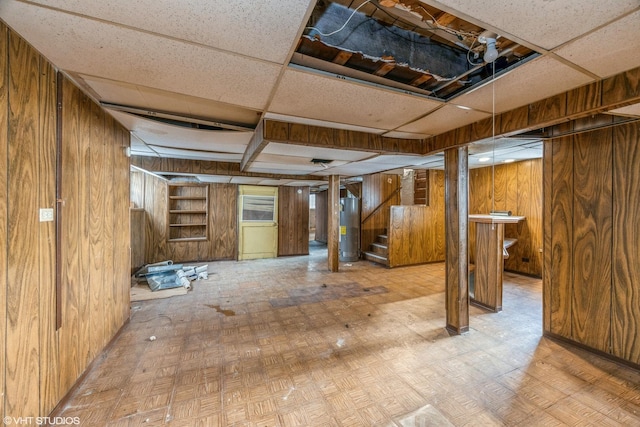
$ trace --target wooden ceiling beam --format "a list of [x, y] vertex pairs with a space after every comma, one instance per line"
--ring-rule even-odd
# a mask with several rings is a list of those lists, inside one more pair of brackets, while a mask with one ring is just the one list
[[430, 74], [424, 74], [420, 76], [419, 76], [410, 82], [409, 85], [416, 87], [417, 87], [433, 79], [433, 76]]
[[437, 16], [435, 18], [437, 22], [438, 25], [445, 27], [452, 23], [453, 22], [458, 18], [455, 16], [446, 12], [442, 12]]
[[382, 64], [373, 74], [380, 77], [383, 77], [395, 68], [396, 64], [395, 62], [383, 62]]
[[264, 120], [262, 140], [272, 142], [336, 149], [373, 152], [384, 154], [414, 154], [419, 155], [424, 152], [422, 140], [395, 138], [388, 138], [375, 134], [348, 130], [269, 120]]
[[345, 65], [353, 55], [353, 52], [347, 51], [339, 51], [337, 55], [333, 58], [332, 62], [338, 65]]
[[254, 134], [251, 139], [243, 155], [240, 165], [240, 170], [245, 171], [250, 164], [254, 161], [268, 143], [263, 137], [264, 131], [264, 121], [260, 121], [256, 127]]

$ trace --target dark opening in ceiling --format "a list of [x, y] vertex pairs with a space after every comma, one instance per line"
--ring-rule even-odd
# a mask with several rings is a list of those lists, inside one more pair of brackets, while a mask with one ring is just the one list
[[[415, 0], [350, 1], [346, 0], [331, 1], [321, 0], [317, 3], [291, 62], [298, 65], [423, 94], [443, 100], [449, 99], [491, 77], [494, 65], [484, 62], [483, 57], [487, 45], [480, 42], [488, 33], [482, 28], [449, 14]], [[535, 52], [497, 34], [496, 47], [499, 55], [494, 64], [497, 75], [535, 56]]]

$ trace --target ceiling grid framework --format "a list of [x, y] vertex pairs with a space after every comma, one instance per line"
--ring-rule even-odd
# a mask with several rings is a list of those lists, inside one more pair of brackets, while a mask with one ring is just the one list
[[[131, 131], [133, 155], [241, 163], [262, 119], [366, 133], [381, 138], [419, 141], [564, 92], [640, 66], [640, 2], [636, 0], [599, 1], [577, 0], [515, 2], [511, 0], [417, 0], [369, 1], [358, 12], [354, 11], [367, 0], [276, 0], [255, 1], [190, 0], [177, 3], [150, 1], [3, 0], [0, 4], [0, 17]], [[202, 181], [278, 185], [315, 185], [318, 178], [337, 174], [348, 177], [409, 168], [441, 168], [441, 156], [408, 155], [325, 147], [322, 141], [310, 141], [306, 145], [266, 140], [245, 168], [248, 174], [276, 174], [278, 178], [250, 176], [193, 175]], [[397, 51], [366, 51], [347, 47], [349, 33], [338, 33], [339, 39], [324, 36], [309, 28], [323, 18], [338, 31], [341, 17], [352, 15], [363, 29], [367, 25], [379, 40], [397, 39]], [[474, 64], [445, 76], [435, 73], [436, 67], [414, 66], [401, 60], [401, 53], [411, 60], [421, 48], [443, 58], [432, 44], [437, 44], [456, 57], [466, 56]], [[540, 140], [514, 137], [492, 141], [499, 160], [541, 156]], [[483, 48], [477, 38], [484, 29], [497, 34], [500, 71], [493, 82], [487, 76], [487, 64], [481, 64]], [[471, 147], [470, 167], [483, 166], [477, 160], [488, 147], [486, 139]], [[615, 109], [610, 113], [640, 118], [637, 104]], [[338, 54], [332, 58], [310, 58], [311, 53]], [[342, 10], [337, 15], [325, 15], [330, 7]], [[323, 164], [311, 162], [313, 158], [331, 160]], [[491, 93], [495, 90], [496, 101], [494, 111]], [[300, 53], [303, 40], [308, 50]], [[439, 63], [438, 73], [447, 74]]]

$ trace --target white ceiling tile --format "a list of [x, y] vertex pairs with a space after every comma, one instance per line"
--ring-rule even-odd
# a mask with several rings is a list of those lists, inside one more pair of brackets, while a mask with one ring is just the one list
[[249, 184], [258, 185], [265, 178], [259, 177], [251, 177], [239, 176], [235, 176], [231, 178], [230, 183], [235, 184]]
[[198, 160], [220, 161], [225, 162], [234, 162], [239, 163], [243, 155], [226, 153], [216, 153], [192, 150], [185, 150], [154, 146], [150, 146], [159, 156], [167, 158], [174, 158]]
[[353, 176], [362, 175], [380, 172], [395, 168], [393, 165], [389, 166], [376, 163], [370, 163], [356, 162], [358, 163], [353, 163], [340, 167], [327, 169], [313, 173], [313, 175], [324, 176], [336, 175], [347, 176]]
[[21, 2], [11, 1], [1, 3], [0, 13], [4, 20], [21, 34], [60, 69], [81, 74], [99, 76], [106, 79], [125, 82], [257, 109], [264, 107], [282, 67], [275, 64], [217, 50], [199, 45], [166, 38], [99, 21], [92, 20], [54, 10], [37, 7]]
[[436, 135], [477, 121], [491, 116], [489, 113], [467, 109], [462, 109], [454, 105], [446, 105], [441, 108], [420, 119], [399, 128], [398, 131], [421, 133]]
[[487, 138], [473, 143], [469, 145], [469, 154], [481, 156], [491, 155], [495, 150], [501, 150], [512, 149], [516, 147], [538, 148], [542, 146], [539, 138], [520, 138], [516, 137], [507, 137]]
[[431, 169], [444, 170], [444, 156], [439, 156], [433, 155], [425, 157], [425, 162], [422, 164], [413, 166], [414, 169]]
[[417, 164], [421, 164], [424, 160], [424, 156], [397, 155], [381, 155], [375, 158], [365, 160], [359, 163], [362, 164], [364, 163], [369, 164], [373, 163], [381, 165], [385, 165], [387, 169], [400, 166], [405, 166]]
[[391, 131], [383, 134], [383, 136], [390, 138], [411, 139], [424, 139], [432, 136], [434, 135], [429, 134], [415, 133], [399, 131]]
[[483, 0], [425, 0], [424, 2], [449, 11], [456, 15], [467, 18], [472, 22], [488, 24], [495, 29], [501, 29], [506, 33], [546, 49], [552, 49], [637, 8], [638, 0], [593, 1], [595, 0], [565, 0], [561, 1], [535, 0], [524, 1], [502, 0], [487, 1]]
[[184, 116], [236, 124], [256, 125], [259, 120], [260, 116], [258, 111], [197, 97], [174, 93], [144, 86], [114, 81], [92, 76], [78, 75], [96, 94], [99, 100], [104, 102], [142, 108], [153, 111], [173, 113]]
[[316, 185], [324, 183], [324, 181], [316, 180], [298, 180], [296, 181], [291, 181], [286, 184], [288, 186], [316, 186]]
[[357, 151], [347, 150], [341, 150], [328, 148], [309, 146], [303, 146], [290, 144], [276, 143], [271, 142], [262, 151], [263, 154], [269, 154], [281, 156], [290, 156], [301, 157], [307, 159], [318, 158], [316, 159], [355, 161], [372, 157], [377, 155], [377, 153]]
[[196, 176], [201, 182], [218, 183], [229, 183], [231, 179], [231, 177], [229, 176], [213, 175], [196, 175]]
[[134, 147], [133, 143], [130, 148], [131, 152], [132, 155], [136, 155], [147, 156], [158, 157], [157, 153], [150, 148], [144, 145], [135, 145]]
[[616, 115], [631, 116], [636, 116], [640, 117], [640, 103], [636, 103], [638, 104], [635, 104], [620, 108], [613, 110], [608, 111], [608, 113]]
[[[324, 167], [320, 164], [311, 162], [311, 158], [306, 158], [294, 156], [285, 156], [261, 153], [253, 163], [257, 167], [262, 167], [258, 165], [275, 164], [283, 164], [289, 167], [303, 168], [306, 170], [318, 170]], [[333, 160], [328, 163], [331, 167], [344, 165], [349, 162], [337, 160]]]
[[269, 162], [254, 161], [247, 170], [251, 172], [263, 171], [268, 169], [272, 170], [289, 171], [286, 173], [299, 174], [304, 174], [321, 170], [326, 169], [322, 167], [322, 166], [310, 163], [304, 164], [296, 164], [288, 163], [286, 159], [279, 163]]
[[227, 131], [203, 130], [171, 125], [144, 118], [123, 112], [107, 110], [137, 138], [146, 144], [156, 147], [178, 148], [187, 149], [228, 153], [243, 154], [254, 132]]
[[503, 75], [496, 78], [495, 82], [489, 82], [484, 86], [455, 98], [455, 103], [479, 110], [492, 112], [492, 85], [495, 84], [495, 113], [500, 113], [555, 95], [591, 82], [592, 78], [548, 56], [542, 56], [526, 63]]
[[555, 53], [603, 78], [640, 66], [640, 10], [558, 49]]
[[285, 185], [290, 182], [292, 181], [288, 179], [264, 179], [258, 183], [260, 184], [258, 185], [272, 186], [276, 186]]
[[287, 69], [270, 106], [269, 111], [274, 113], [306, 117], [333, 122], [390, 130], [428, 112], [441, 105], [441, 103], [414, 95], [401, 93], [314, 73], [291, 69]]
[[324, 127], [330, 127], [336, 129], [356, 131], [377, 134], [381, 134], [385, 132], [385, 129], [372, 128], [341, 123], [331, 122], [323, 120], [318, 120], [311, 118], [299, 117], [291, 115], [279, 114], [271, 112], [267, 112], [264, 118], [292, 123], [293, 123]]
[[257, 1], [251, 0], [183, 0], [179, 2], [150, 0], [106, 0], [98, 1], [56, 0], [35, 0], [34, 2], [82, 15], [135, 28], [181, 40], [185, 40], [270, 61], [284, 63], [291, 48], [295, 42], [298, 31], [311, 2], [307, 0], [286, 1], [286, 0]]

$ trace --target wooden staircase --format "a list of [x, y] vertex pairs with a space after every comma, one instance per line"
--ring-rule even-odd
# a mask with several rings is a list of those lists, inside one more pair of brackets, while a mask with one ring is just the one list
[[376, 241], [370, 244], [370, 251], [364, 251], [364, 258], [367, 260], [384, 265], [384, 266], [388, 266], [388, 236], [385, 234], [381, 234], [376, 237]]

